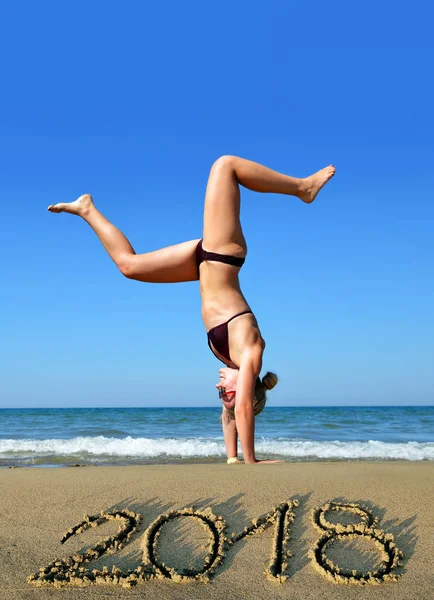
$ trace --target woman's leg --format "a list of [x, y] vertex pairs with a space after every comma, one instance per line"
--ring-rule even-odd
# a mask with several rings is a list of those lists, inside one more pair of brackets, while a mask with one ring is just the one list
[[65, 212], [81, 216], [91, 227], [95, 232], [109, 255], [124, 275], [129, 278], [150, 283], [172, 283], [198, 280], [195, 251], [198, 240], [193, 240], [144, 254], [137, 255], [126, 237], [97, 210], [90, 195], [83, 195], [74, 202], [52, 205], [47, 208], [51, 212]]
[[208, 181], [205, 203], [204, 220], [204, 248], [213, 251], [234, 251], [240, 254], [246, 251], [245, 242], [242, 232], [239, 216], [240, 212], [240, 195], [239, 184], [256, 192], [284, 194], [296, 196], [306, 203], [311, 203], [325, 184], [335, 174], [335, 168], [331, 165], [304, 179], [291, 177], [277, 172], [257, 163], [241, 158], [233, 156], [223, 156], [216, 161], [212, 167]]

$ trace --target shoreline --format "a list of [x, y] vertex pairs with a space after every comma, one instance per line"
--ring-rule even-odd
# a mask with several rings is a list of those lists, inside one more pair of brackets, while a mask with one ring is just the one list
[[[64, 469], [90, 467], [93, 468], [121, 468], [130, 467], [167, 466], [179, 467], [187, 465], [222, 465], [226, 466], [226, 459], [212, 457], [206, 460], [202, 458], [194, 459], [182, 459], [170, 461], [160, 461], [128, 463], [102, 463], [98, 464], [90, 463], [77, 463], [73, 464], [61, 463], [57, 464], [49, 463], [45, 464], [23, 465], [0, 465], [0, 470], [13, 469]], [[416, 460], [412, 459], [394, 458], [390, 458], [386, 459], [382, 458], [377, 459], [355, 458], [347, 458], [343, 459], [335, 458], [315, 458], [309, 459], [280, 459], [282, 464], [314, 464], [318, 463], [333, 464], [357, 464], [364, 463], [368, 464], [391, 463], [401, 463], [405, 464], [410, 463], [418, 464], [423, 463], [430, 463], [434, 464], [434, 460], [425, 458]], [[242, 461], [240, 465], [245, 465]]]

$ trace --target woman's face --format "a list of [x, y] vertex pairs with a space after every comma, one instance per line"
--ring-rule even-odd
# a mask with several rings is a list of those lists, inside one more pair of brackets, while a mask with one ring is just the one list
[[221, 399], [225, 407], [232, 410], [235, 406], [236, 387], [238, 375], [238, 370], [226, 367], [219, 370], [219, 375], [220, 379], [218, 384], [215, 385], [219, 391]]

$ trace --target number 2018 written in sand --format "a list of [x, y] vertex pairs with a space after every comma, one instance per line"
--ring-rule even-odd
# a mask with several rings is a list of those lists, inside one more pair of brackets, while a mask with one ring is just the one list
[[[289, 550], [291, 527], [296, 517], [294, 511], [298, 506], [298, 500], [287, 500], [265, 515], [253, 520], [242, 532], [227, 537], [225, 523], [222, 517], [214, 515], [211, 508], [200, 510], [188, 508], [160, 515], [144, 532], [143, 561], [135, 570], [123, 571], [117, 567], [88, 570], [82, 565], [96, 560], [108, 553], [113, 554], [122, 549], [136, 532], [141, 516], [129, 510], [115, 510], [92, 516], [85, 515], [84, 520], [70, 529], [62, 538], [61, 543], [65, 543], [71, 537], [111, 520], [122, 521], [117, 534], [103, 539], [82, 553], [76, 553], [64, 559], [57, 559], [28, 578], [28, 582], [38, 586], [50, 585], [57, 587], [68, 585], [112, 584], [130, 587], [157, 579], [167, 579], [176, 582], [201, 581], [207, 583], [223, 560], [227, 550], [244, 538], [261, 532], [274, 524], [273, 544], [270, 561], [265, 572], [267, 578], [282, 583], [289, 578], [287, 573], [292, 554]], [[359, 505], [330, 502], [312, 511], [312, 523], [322, 534], [309, 554], [315, 568], [325, 577], [334, 583], [353, 584], [378, 584], [388, 581], [398, 581], [397, 567], [402, 566], [403, 555], [396, 545], [392, 534], [387, 534], [377, 527], [378, 521], [368, 509]], [[209, 545], [201, 569], [185, 569], [181, 572], [161, 561], [158, 556], [158, 539], [164, 526], [175, 519], [197, 519], [209, 534]], [[372, 541], [381, 554], [381, 563], [376, 571], [363, 572], [355, 570], [347, 571], [339, 567], [326, 554], [331, 545], [338, 542], [352, 541], [357, 538]], [[351, 513], [358, 517], [359, 523], [347, 525], [332, 523], [325, 517], [330, 513], [340, 511]]]

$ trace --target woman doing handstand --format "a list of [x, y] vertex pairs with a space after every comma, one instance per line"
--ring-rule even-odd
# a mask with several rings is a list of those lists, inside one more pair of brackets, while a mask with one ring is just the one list
[[296, 196], [306, 203], [311, 203], [321, 189], [335, 173], [335, 168], [331, 165], [306, 178], [300, 179], [284, 175], [259, 164], [234, 156], [222, 156], [212, 166], [208, 181], [205, 201], [203, 238], [186, 242], [144, 254], [137, 255], [126, 237], [97, 210], [90, 195], [85, 194], [73, 202], [50, 205], [47, 210], [55, 213], [66, 212], [80, 216], [91, 226], [114, 262], [127, 278], [150, 283], [173, 283], [199, 280], [202, 300], [202, 316], [208, 335], [208, 343], [211, 350], [227, 367], [220, 369], [219, 394], [223, 402], [223, 429], [228, 461], [236, 461], [238, 435], [246, 463], [269, 462], [256, 460], [254, 445], [254, 418], [262, 409], [265, 403], [265, 390], [274, 386], [278, 378], [269, 372], [261, 381], [258, 377], [262, 367], [262, 358], [265, 346], [257, 321], [241, 291], [238, 274], [248, 252], [240, 221], [240, 185], [257, 192], [274, 193]]

